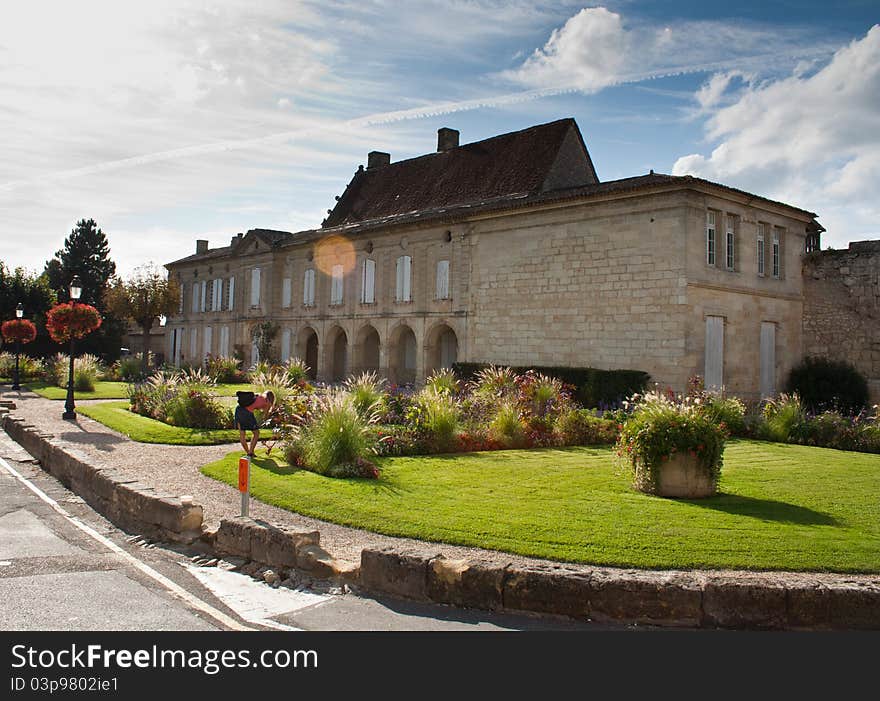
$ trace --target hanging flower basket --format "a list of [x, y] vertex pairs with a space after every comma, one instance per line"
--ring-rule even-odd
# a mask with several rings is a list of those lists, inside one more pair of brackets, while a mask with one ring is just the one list
[[14, 319], [3, 322], [0, 329], [3, 339], [6, 343], [19, 343], [26, 344], [31, 342], [36, 338], [37, 330], [34, 324], [30, 321], [26, 319]]
[[99, 328], [102, 321], [100, 314], [95, 307], [87, 304], [81, 304], [61, 303], [49, 310], [46, 324], [50, 337], [57, 343], [65, 343], [73, 339], [80, 339]]

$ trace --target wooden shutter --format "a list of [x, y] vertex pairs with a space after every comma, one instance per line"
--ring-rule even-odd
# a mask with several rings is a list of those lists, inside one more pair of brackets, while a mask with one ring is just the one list
[[252, 269], [251, 278], [251, 282], [250, 307], [256, 307], [260, 305], [261, 268], [257, 267]]
[[704, 383], [707, 390], [720, 390], [723, 386], [723, 371], [724, 319], [718, 316], [706, 316], [705, 348], [705, 366]]
[[290, 329], [284, 329], [282, 334], [281, 345], [281, 361], [284, 362], [288, 360], [290, 356], [291, 334]]
[[284, 278], [282, 282], [282, 307], [287, 308], [291, 306], [291, 278]]
[[227, 310], [233, 310], [234, 306], [234, 286], [235, 280], [234, 276], [229, 278], [228, 291], [228, 299]]
[[449, 299], [449, 260], [441, 260], [437, 262], [436, 281], [436, 293], [437, 299]]

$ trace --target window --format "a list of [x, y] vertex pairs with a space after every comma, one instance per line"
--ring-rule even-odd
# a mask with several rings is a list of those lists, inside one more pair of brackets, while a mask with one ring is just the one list
[[343, 301], [343, 265], [337, 264], [332, 266], [331, 277], [331, 292], [330, 305], [341, 305]]
[[208, 326], [204, 328], [203, 335], [203, 350], [202, 359], [205, 359], [212, 351], [212, 343], [213, 327]]
[[202, 280], [201, 284], [200, 293], [200, 311], [204, 313], [207, 309], [207, 281]]
[[229, 326], [222, 326], [220, 333], [220, 341], [219, 345], [218, 354], [223, 357], [229, 357]]
[[235, 280], [234, 276], [229, 278], [228, 293], [228, 300], [227, 309], [231, 311], [234, 307], [234, 286]]
[[190, 336], [190, 356], [191, 362], [198, 362], [198, 328], [194, 327], [191, 331]]
[[735, 271], [735, 217], [728, 215], [726, 217], [726, 238], [725, 242], [726, 268], [729, 271]]
[[437, 262], [436, 279], [436, 299], [450, 299], [449, 284], [449, 260], [441, 260]]
[[780, 233], [779, 229], [774, 229], [772, 241], [772, 274], [774, 278], [780, 278]]
[[179, 300], [178, 315], [182, 315], [184, 311], [184, 288], [181, 284], [179, 287]]
[[399, 302], [408, 302], [412, 301], [411, 288], [411, 256], [401, 256], [397, 258], [396, 277], [396, 292], [395, 299]]
[[222, 311], [222, 304], [223, 280], [218, 278], [213, 281], [212, 308], [213, 311]]
[[765, 276], [765, 225], [760, 222], [757, 225], [757, 272], [759, 276]]
[[200, 287], [200, 282], [194, 282], [192, 286], [192, 300], [191, 309], [193, 313], [197, 313], [199, 311]]
[[314, 269], [307, 269], [304, 276], [303, 297], [303, 304], [306, 306], [314, 306], [315, 300], [315, 273]]
[[256, 307], [260, 305], [261, 279], [261, 269], [257, 267], [252, 269], [251, 278], [251, 282], [250, 307]]
[[292, 282], [290, 278], [284, 278], [282, 281], [282, 308], [289, 308], [291, 305], [291, 282]]
[[712, 391], [720, 390], [723, 386], [723, 357], [724, 335], [724, 318], [719, 316], [706, 316], [704, 384], [706, 389]]
[[715, 212], [707, 212], [706, 229], [706, 261], [708, 265], [713, 266], [716, 264], [716, 229]]
[[281, 344], [281, 361], [286, 362], [290, 358], [291, 342], [291, 329], [284, 329], [282, 333]]
[[371, 259], [365, 259], [362, 263], [362, 274], [361, 278], [362, 284], [360, 302], [366, 304], [371, 304], [375, 303], [375, 261]]

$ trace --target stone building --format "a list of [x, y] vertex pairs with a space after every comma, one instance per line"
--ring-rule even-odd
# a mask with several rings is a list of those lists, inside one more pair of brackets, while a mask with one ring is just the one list
[[804, 355], [819, 356], [849, 362], [867, 378], [872, 403], [880, 403], [880, 240], [852, 242], [847, 249], [819, 251], [808, 254], [804, 260]]
[[655, 173], [600, 183], [576, 122], [566, 119], [460, 146], [456, 130], [439, 129], [437, 152], [394, 163], [386, 153], [370, 152], [319, 229], [293, 233], [256, 229], [234, 236], [229, 246], [212, 249], [199, 240], [195, 254], [166, 265], [185, 291], [179, 314], [167, 320], [167, 355], [179, 364], [200, 361], [207, 355], [241, 354], [247, 363], [257, 360], [249, 329], [268, 318], [280, 326], [278, 357], [301, 356], [319, 380], [336, 381], [355, 371], [376, 369], [395, 383], [420, 382], [432, 371], [458, 360], [504, 364], [637, 369], [647, 371], [658, 382], [681, 391], [692, 374], [749, 398], [772, 394], [789, 368], [801, 358], [804, 291], [800, 260], [805, 248], [816, 247], [820, 228], [811, 212], [699, 178]]

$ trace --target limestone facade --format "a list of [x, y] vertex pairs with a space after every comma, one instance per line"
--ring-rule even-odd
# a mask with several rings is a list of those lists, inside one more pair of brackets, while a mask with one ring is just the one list
[[[302, 357], [319, 380], [336, 381], [353, 372], [374, 368], [393, 382], [422, 382], [431, 371], [458, 361], [645, 370], [658, 384], [682, 391], [692, 375], [706, 375], [736, 394], [752, 399], [773, 392], [803, 353], [802, 324], [805, 296], [800, 262], [813, 213], [695, 178], [652, 175], [633, 179], [573, 187], [417, 217], [393, 217], [294, 233], [254, 230], [235, 238], [229, 247], [210, 250], [202, 242], [198, 254], [166, 265], [184, 291], [180, 313], [168, 319], [166, 356], [178, 363], [202, 362], [206, 355], [240, 355], [247, 365], [257, 359], [249, 337], [253, 324], [269, 319], [281, 327], [275, 346], [276, 358]], [[713, 261], [707, 253], [710, 212], [714, 218]], [[763, 273], [759, 272], [758, 233], [763, 235]], [[401, 294], [401, 275], [408, 280], [409, 294]], [[313, 300], [306, 278], [314, 274]]]

